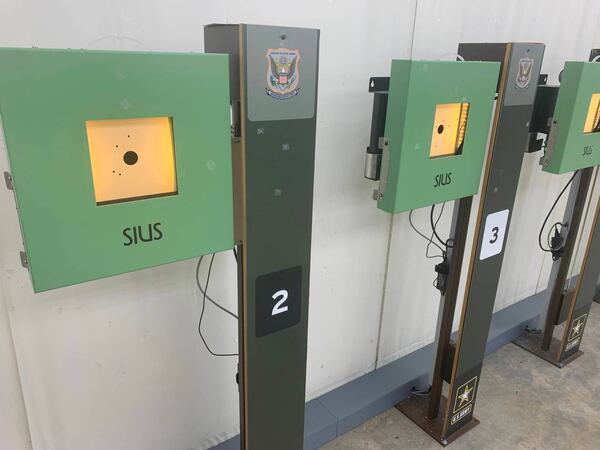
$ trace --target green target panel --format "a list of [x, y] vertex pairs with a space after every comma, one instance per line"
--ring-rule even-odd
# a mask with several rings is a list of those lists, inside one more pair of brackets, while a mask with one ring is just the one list
[[500, 64], [495, 62], [411, 61], [395, 59], [392, 63], [386, 121], [378, 207], [388, 213], [396, 213], [477, 194], [494, 102]]
[[233, 218], [228, 57], [224, 55], [24, 49], [0, 49], [0, 112], [24, 242], [34, 289], [38, 292], [193, 257], [233, 247]]
[[600, 164], [600, 63], [584, 62], [566, 62], [563, 72], [554, 114], [552, 128], [545, 157], [544, 171], [556, 174], [560, 174], [598, 165]]

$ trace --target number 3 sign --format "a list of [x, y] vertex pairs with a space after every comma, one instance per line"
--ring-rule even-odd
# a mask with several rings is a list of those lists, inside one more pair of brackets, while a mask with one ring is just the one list
[[302, 268], [299, 266], [260, 276], [256, 280], [256, 337], [262, 337], [300, 323], [301, 313], [301, 298]]
[[489, 214], [486, 218], [483, 237], [481, 247], [480, 260], [483, 260], [501, 253], [503, 246], [509, 214], [509, 210], [507, 209], [495, 213]]

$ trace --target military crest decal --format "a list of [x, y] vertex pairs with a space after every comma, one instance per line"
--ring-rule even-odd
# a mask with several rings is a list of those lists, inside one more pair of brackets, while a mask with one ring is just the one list
[[298, 95], [300, 74], [299, 69], [300, 53], [298, 49], [276, 48], [275, 49], [269, 48], [265, 54], [268, 62], [266, 94], [278, 100], [283, 100], [291, 98]]
[[524, 57], [519, 60], [518, 67], [518, 71], [516, 81], [516, 86], [521, 89], [524, 89], [528, 87], [531, 81], [532, 73], [532, 69], [534, 61], [532, 58]]

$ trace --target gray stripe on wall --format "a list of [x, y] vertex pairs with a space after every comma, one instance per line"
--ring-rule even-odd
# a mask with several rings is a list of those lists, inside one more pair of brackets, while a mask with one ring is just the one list
[[[308, 402], [305, 411], [304, 450], [316, 449], [359, 425], [391, 408], [397, 403], [407, 397], [412, 386], [424, 385], [428, 382], [431, 363], [433, 359], [433, 344], [430, 344]], [[487, 354], [495, 351], [513, 340], [521, 334], [525, 325], [535, 325], [543, 306], [546, 291], [542, 291], [493, 314], [486, 350]], [[212, 448], [215, 450], [240, 450], [239, 435]]]

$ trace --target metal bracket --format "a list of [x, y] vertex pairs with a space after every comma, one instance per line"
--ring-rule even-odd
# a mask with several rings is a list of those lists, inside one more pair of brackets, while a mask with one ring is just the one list
[[390, 77], [371, 77], [369, 81], [369, 93], [378, 92], [388, 92], [389, 90]]
[[14, 185], [12, 175], [8, 172], [5, 171], [4, 173], [4, 177], [7, 189], [14, 191]]
[[381, 200], [384, 196], [387, 184], [389, 165], [390, 152], [389, 149], [389, 140], [385, 137], [383, 137], [382, 156], [380, 176], [379, 184], [379, 188], [377, 191], [377, 196], [376, 200]]
[[548, 122], [550, 131], [546, 140], [546, 149], [543, 156], [540, 158], [539, 165], [545, 166], [549, 164], [552, 158], [553, 151], [555, 146], [559, 129], [559, 125], [557, 120], [551, 117]]
[[29, 269], [29, 263], [28, 258], [26, 252], [22, 251], [21, 250], [20, 255], [21, 264], [24, 268]]

